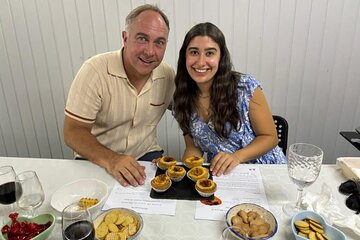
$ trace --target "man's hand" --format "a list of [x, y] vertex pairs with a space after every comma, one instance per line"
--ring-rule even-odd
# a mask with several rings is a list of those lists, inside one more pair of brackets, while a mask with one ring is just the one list
[[146, 176], [145, 175], [144, 167], [140, 165], [134, 157], [127, 155], [117, 153], [100, 144], [95, 137], [91, 134], [92, 124], [81, 122], [66, 116], [65, 115], [64, 126], [64, 135], [65, 143], [80, 155], [88, 159], [92, 162], [104, 168], [123, 186], [131, 185], [134, 186], [138, 186], [144, 184]]
[[216, 176], [220, 176], [223, 174], [225, 175], [231, 172], [240, 162], [239, 160], [235, 158], [234, 154], [225, 153], [223, 152], [219, 152], [213, 159], [211, 162], [210, 169], [211, 172], [212, 170], [212, 174]]
[[109, 164], [107, 165], [106, 169], [122, 186], [126, 186], [131, 185], [135, 187], [144, 184], [146, 176], [145, 171], [145, 167], [140, 165], [137, 160], [133, 157], [129, 155], [126, 155], [122, 154], [117, 156], [111, 160], [109, 160]]

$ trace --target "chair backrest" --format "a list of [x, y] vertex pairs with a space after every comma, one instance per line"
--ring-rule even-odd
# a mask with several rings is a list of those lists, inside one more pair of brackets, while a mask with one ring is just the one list
[[274, 115], [273, 116], [273, 117], [276, 128], [279, 141], [278, 145], [282, 150], [285, 155], [286, 155], [287, 146], [288, 134], [288, 124], [286, 119], [280, 116]]

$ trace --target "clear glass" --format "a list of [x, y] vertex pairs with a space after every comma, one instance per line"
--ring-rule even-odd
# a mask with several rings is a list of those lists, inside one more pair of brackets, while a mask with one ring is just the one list
[[12, 166], [4, 166], [0, 167], [0, 203], [3, 220], [3, 224], [9, 220], [8, 216], [10, 213], [15, 211], [16, 193], [15, 195], [16, 189], [15, 191], [16, 182], [15, 184], [16, 175], [14, 170]]
[[62, 212], [62, 235], [64, 240], [95, 240], [95, 232], [91, 215], [85, 206], [79, 203], [74, 203], [64, 208]]
[[234, 226], [230, 226], [232, 227], [228, 227], [224, 228], [221, 235], [220, 240], [247, 240], [248, 238], [244, 236], [240, 237], [236, 236], [234, 232], [241, 232], [244, 230], [240, 230], [238, 227]]
[[303, 189], [309, 186], [315, 182], [319, 175], [321, 168], [323, 157], [323, 151], [318, 147], [314, 145], [306, 143], [296, 143], [289, 146], [288, 157], [288, 164], [287, 164], [289, 176], [293, 183], [295, 183], [297, 187], [297, 198], [296, 202], [291, 202], [283, 206], [283, 210], [285, 214], [289, 216], [293, 216], [297, 211], [302, 210], [301, 206], [303, 193]]
[[26, 211], [29, 217], [34, 217], [34, 210], [42, 205], [44, 198], [44, 192], [42, 186], [38, 177], [35, 171], [26, 171], [17, 175], [16, 178], [17, 185], [16, 192], [17, 203], [18, 207]]

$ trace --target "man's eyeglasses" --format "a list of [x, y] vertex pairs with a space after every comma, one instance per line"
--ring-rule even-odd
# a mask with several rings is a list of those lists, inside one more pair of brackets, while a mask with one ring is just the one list
[[348, 180], [340, 185], [339, 188], [339, 192], [346, 195], [349, 195], [346, 200], [345, 203], [348, 208], [352, 210], [356, 211], [356, 215], [360, 213], [360, 195], [359, 190], [360, 186], [360, 182], [359, 182], [352, 180]]

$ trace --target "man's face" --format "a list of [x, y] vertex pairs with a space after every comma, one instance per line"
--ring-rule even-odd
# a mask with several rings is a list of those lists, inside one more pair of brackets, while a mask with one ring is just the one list
[[153, 11], [144, 11], [135, 18], [133, 22], [129, 27], [128, 31], [124, 31], [122, 35], [124, 46], [124, 61], [125, 69], [128, 75], [128, 76], [145, 77], [147, 78], [153, 69], [159, 66], [164, 56], [168, 37], [168, 29], [161, 15]]

